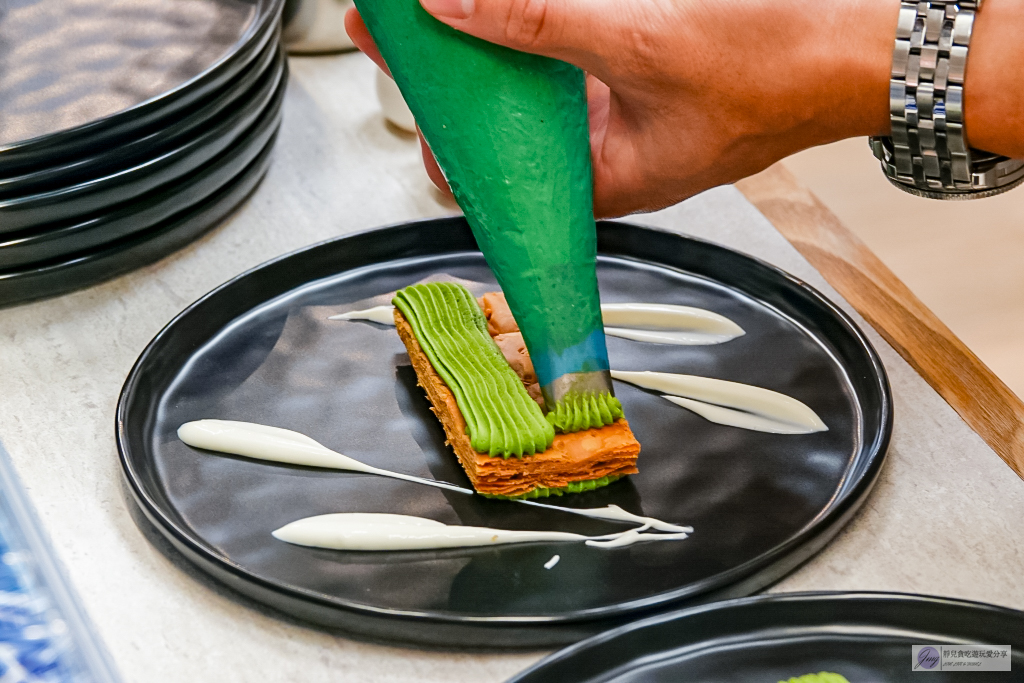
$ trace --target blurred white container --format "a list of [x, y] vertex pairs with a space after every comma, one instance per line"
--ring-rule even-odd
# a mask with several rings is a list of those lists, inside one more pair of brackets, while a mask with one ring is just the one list
[[416, 133], [416, 122], [403, 97], [398, 87], [393, 80], [382, 72], [378, 70], [376, 74], [376, 90], [384, 118], [400, 129]]
[[355, 49], [344, 28], [344, 16], [348, 9], [354, 6], [352, 0], [286, 0], [283, 16], [283, 28], [282, 39], [289, 52], [293, 54], [314, 54], [344, 51]]

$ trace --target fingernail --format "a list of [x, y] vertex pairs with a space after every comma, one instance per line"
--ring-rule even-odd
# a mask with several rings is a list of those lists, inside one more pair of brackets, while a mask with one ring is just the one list
[[421, 0], [421, 4], [428, 12], [436, 17], [443, 19], [465, 19], [471, 16], [474, 10], [475, 0]]

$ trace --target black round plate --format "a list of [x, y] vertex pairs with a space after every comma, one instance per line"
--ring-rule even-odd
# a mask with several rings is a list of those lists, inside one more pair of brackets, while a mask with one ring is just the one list
[[107, 280], [153, 262], [185, 246], [226, 218], [256, 187], [267, 169], [280, 120], [279, 109], [272, 115], [267, 132], [242, 143], [260, 149], [254, 142], [259, 139], [267, 140], [260, 152], [241, 173], [204, 200], [145, 231], [90, 251], [77, 254], [71, 259], [18, 270], [0, 272], [0, 306], [7, 306], [59, 295]]
[[0, 42], [15, 46], [5, 54], [5, 68], [0, 74], [0, 109], [6, 113], [0, 131], [0, 177], [61, 163], [121, 143], [166, 125], [196, 103], [221, 88], [251, 63], [276, 32], [283, 0], [203, 0], [187, 3], [168, 3], [152, 0], [87, 0], [73, 4], [28, 0], [0, 16]]
[[[497, 288], [464, 219], [422, 221], [339, 238], [270, 262], [234, 279], [187, 308], [144, 351], [126, 381], [117, 410], [117, 440], [125, 475], [143, 513], [178, 549], [212, 575], [258, 600], [314, 622], [376, 637], [454, 647], [515, 647], [569, 642], [639, 616], [685, 603], [749, 594], [777, 580], [822, 547], [861, 505], [881, 468], [891, 429], [891, 400], [883, 366], [863, 335], [844, 314], [807, 285], [762, 262], [706, 242], [624, 223], [599, 222], [599, 277], [604, 301], [668, 302], [710, 308], [738, 322], [748, 334], [718, 347], [672, 347], [608, 338], [613, 368], [685, 372], [751, 383], [784, 392], [809, 404], [831, 428], [828, 432], [797, 436], [770, 435], [714, 425], [650, 393], [620, 384], [616, 390], [642, 449], [638, 474], [593, 492], [549, 501], [567, 507], [612, 505], [696, 527], [690, 540], [650, 544], [610, 551], [573, 544], [541, 544], [403, 553], [349, 553], [297, 547], [274, 540], [270, 531], [304, 516], [344, 511], [408, 513], [459, 524], [603, 534], [620, 526], [509, 502], [462, 495], [381, 477], [280, 466], [196, 451], [175, 438], [180, 423], [201, 418], [237, 419], [295, 429], [337, 450], [380, 467], [469, 485], [423, 395], [395, 330], [369, 323], [328, 322], [327, 315], [387, 300], [381, 296], [439, 272], [478, 283], [477, 293]], [[555, 553], [562, 559], [552, 570], [543, 567]]]
[[1024, 664], [1024, 612], [974, 602], [892, 593], [799, 593], [762, 596], [698, 607], [633, 623], [580, 642], [552, 655], [508, 682], [520, 683], [774, 683], [805, 674], [825, 671], [842, 674], [850, 683], [877, 683], [915, 680], [912, 645], [1011, 645], [1011, 672], [932, 671], [927, 682], [1007, 683], [1020, 680]]
[[0, 234], [32, 230], [43, 230], [109, 211], [117, 205], [132, 201], [144, 194], [183, 178], [227, 149], [248, 130], [265, 110], [281, 83], [282, 71], [278, 69], [265, 72], [249, 97], [240, 102], [203, 129], [201, 133], [176, 147], [130, 168], [64, 188], [0, 201]]
[[213, 124], [223, 115], [229, 115], [233, 106], [252, 97], [261, 77], [280, 60], [278, 41], [272, 40], [263, 49], [258, 58], [223, 88], [191, 109], [181, 112], [176, 119], [142, 137], [121, 141], [118, 145], [81, 157], [19, 175], [0, 178], [0, 199], [6, 199], [58, 189], [107, 175], [155, 158], [197, 136], [199, 132]]
[[150, 230], [162, 222], [181, 212], [186, 211], [217, 191], [243, 170], [262, 149], [277, 126], [278, 113], [284, 98], [287, 80], [287, 68], [283, 53], [279, 53], [277, 63], [272, 67], [283, 76], [271, 101], [254, 125], [229, 148], [203, 166], [176, 182], [140, 197], [107, 213], [54, 229], [0, 236], [0, 276], [13, 269], [65, 260], [72, 256], [121, 239], [133, 234]]

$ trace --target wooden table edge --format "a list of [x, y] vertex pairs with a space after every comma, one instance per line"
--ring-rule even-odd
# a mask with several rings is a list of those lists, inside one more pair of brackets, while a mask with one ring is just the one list
[[1024, 478], [1024, 403], [944, 324], [940, 321], [880, 259], [780, 163], [756, 175], [738, 182], [734, 185], [912, 367], [926, 380], [1020, 477]]

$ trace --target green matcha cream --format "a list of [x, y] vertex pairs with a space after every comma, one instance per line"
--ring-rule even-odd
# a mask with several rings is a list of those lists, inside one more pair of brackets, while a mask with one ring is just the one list
[[[473, 449], [492, 456], [519, 457], [543, 451], [550, 447], [556, 431], [571, 432], [610, 424], [623, 415], [616, 400], [603, 401], [593, 396], [567, 397], [558, 410], [543, 414], [488, 333], [486, 319], [476, 300], [468, 290], [456, 283], [430, 283], [410, 286], [398, 291], [392, 301], [409, 323], [417, 340], [435, 370], [453, 393], [465, 420]], [[542, 495], [558, 495], [559, 491], [551, 490]]]
[[[592, 205], [592, 179], [584, 73], [566, 63], [497, 46], [456, 31], [427, 14], [416, 0], [356, 0], [357, 6], [438, 161], [515, 316], [549, 403], [548, 389], [561, 376], [607, 372], [608, 366], [596, 275], [596, 235]], [[571, 396], [572, 405], [555, 411], [560, 428], [574, 429], [595, 423], [589, 412], [605, 413], [622, 409], [615, 398], [602, 389], [597, 396]]]
[[420, 345], [435, 370], [453, 393], [467, 425], [467, 432], [474, 450], [494, 456], [523, 456], [546, 450], [552, 443], [555, 432], [489, 335], [486, 320], [474, 297], [463, 286], [453, 283], [433, 283], [411, 286], [398, 291], [393, 302], [409, 323]]

